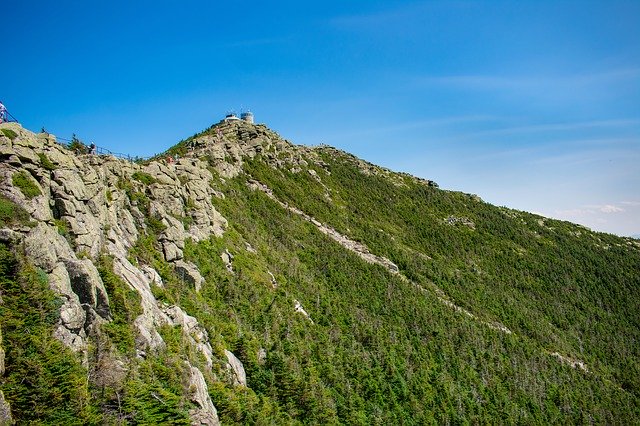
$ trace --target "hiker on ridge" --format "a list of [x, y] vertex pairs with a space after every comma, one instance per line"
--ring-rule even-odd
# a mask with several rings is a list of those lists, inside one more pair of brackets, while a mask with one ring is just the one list
[[0, 103], [0, 123], [2, 123], [6, 121], [6, 114], [7, 110], [1, 100]]

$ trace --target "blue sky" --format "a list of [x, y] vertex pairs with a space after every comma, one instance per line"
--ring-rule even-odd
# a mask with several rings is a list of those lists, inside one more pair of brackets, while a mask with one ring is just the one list
[[580, 223], [598, 230], [624, 235], [640, 234], [640, 1], [331, 1], [318, 2], [116, 1], [61, 1], [14, 2], [2, 7], [0, 81], [0, 98], [25, 127], [37, 132], [42, 127], [63, 138], [73, 134], [114, 151], [144, 156], [157, 153], [219, 120], [229, 110], [252, 109], [257, 119], [297, 144], [331, 144], [380, 165], [435, 180], [444, 188], [478, 194], [489, 202]]

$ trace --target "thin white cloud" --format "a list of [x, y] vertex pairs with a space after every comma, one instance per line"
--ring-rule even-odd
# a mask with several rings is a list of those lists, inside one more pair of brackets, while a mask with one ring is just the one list
[[606, 214], [613, 214], [626, 212], [625, 209], [614, 204], [599, 204], [597, 205], [586, 205], [579, 208], [570, 209], [562, 210], [556, 210], [555, 213], [557, 216], [566, 217], [579, 217], [583, 218], [587, 216], [598, 216], [603, 213]]
[[577, 208], [575, 209], [555, 210], [553, 216], [565, 218], [582, 217], [586, 216], [593, 213], [593, 211], [591, 210]]
[[625, 210], [624, 208], [618, 207], [614, 205], [604, 205], [599, 207], [599, 211], [605, 213], [615, 213], [624, 212]]

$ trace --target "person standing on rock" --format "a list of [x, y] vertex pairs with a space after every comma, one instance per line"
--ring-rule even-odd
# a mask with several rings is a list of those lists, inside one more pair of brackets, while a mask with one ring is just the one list
[[2, 101], [0, 101], [0, 123], [2, 123], [6, 121], [6, 114], [7, 110]]

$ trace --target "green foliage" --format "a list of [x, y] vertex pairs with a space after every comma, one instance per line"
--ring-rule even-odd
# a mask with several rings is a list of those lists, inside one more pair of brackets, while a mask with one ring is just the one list
[[[86, 387], [79, 386], [87, 424], [96, 421], [91, 406], [101, 407], [104, 423], [187, 424], [190, 404], [186, 360], [202, 369], [222, 424], [611, 424], [640, 422], [640, 347], [633, 342], [640, 341], [639, 250], [627, 240], [526, 213], [492, 206], [466, 194], [441, 190], [407, 176], [370, 167], [351, 156], [319, 147], [297, 174], [289, 166], [274, 168], [262, 156], [246, 160], [244, 174], [215, 183], [225, 195], [211, 201], [230, 224], [222, 237], [185, 242], [184, 259], [197, 265], [205, 280], [199, 293], [177, 276], [172, 265], [164, 262], [158, 238], [165, 225], [149, 214], [147, 188], [153, 178], [144, 174], [117, 184], [145, 215], [146, 227], [128, 254], [130, 262], [153, 266], [163, 279], [164, 287], [150, 286], [158, 301], [178, 305], [205, 327], [215, 356], [211, 372], [180, 327], [157, 327], [167, 348], [148, 352], [143, 360], [135, 356], [133, 321], [141, 312], [140, 297], [114, 274], [111, 258], [102, 257], [97, 266], [109, 295], [113, 321], [103, 325], [105, 339], [92, 342], [96, 360], [125, 360], [127, 376], [95, 383], [94, 400], [87, 402]], [[248, 189], [247, 179], [256, 179], [268, 185], [279, 200], [299, 209], [397, 264], [402, 276], [365, 261], [318, 230], [313, 223], [285, 209], [262, 192]], [[245, 366], [248, 388], [228, 384], [224, 349], [232, 350]], [[26, 311], [39, 313], [50, 328], [56, 322], [55, 304], [44, 296], [40, 305]], [[559, 362], [554, 352], [586, 362], [588, 373]], [[442, 303], [442, 294], [473, 314], [473, 318]], [[219, 255], [226, 250], [233, 254], [233, 273], [229, 272]], [[188, 227], [195, 202], [186, 200], [187, 216], [179, 219]], [[486, 326], [495, 321], [514, 331], [509, 335]], [[446, 218], [464, 218], [475, 225], [449, 224]], [[15, 270], [11, 262], [0, 261], [0, 272]], [[310, 315], [310, 319], [293, 309], [297, 300]], [[18, 410], [20, 422], [34, 419]], [[1, 386], [6, 395], [11, 385], [6, 380]], [[72, 368], [62, 376], [75, 379]], [[19, 319], [9, 315], [9, 328]], [[5, 334], [15, 340], [16, 331]]]
[[69, 226], [65, 220], [59, 219], [54, 219], [54, 223], [58, 231], [58, 233], [68, 239], [70, 238], [70, 233]]
[[145, 221], [150, 230], [153, 234], [157, 235], [163, 232], [167, 227], [162, 221], [161, 219], [157, 217], [152, 215], [149, 215], [145, 217]]
[[105, 193], [106, 200], [110, 203], [113, 202], [113, 194], [111, 190], [107, 189]]
[[56, 169], [56, 167], [47, 156], [43, 153], [38, 153], [39, 161], [40, 159], [40, 164], [43, 168], [47, 170], [52, 171]]
[[149, 210], [150, 201], [147, 195], [143, 192], [136, 189], [131, 181], [123, 179], [119, 179], [116, 186], [119, 190], [124, 190], [127, 196], [132, 203], [138, 206], [143, 213], [147, 214]]
[[[638, 349], [624, 342], [629, 336], [638, 339], [638, 301], [633, 297], [640, 285], [634, 266], [640, 263], [640, 255], [617, 237], [587, 233], [581, 239], [574, 236], [575, 226], [555, 221], [541, 228], [535, 215], [499, 209], [464, 194], [442, 191], [406, 177], [390, 179], [382, 174], [362, 173], [352, 158], [320, 152], [330, 174], [316, 168], [323, 186], [307, 173], [272, 168], [259, 158], [246, 163], [247, 174], [267, 184], [278, 198], [296, 207], [394, 261], [408, 278], [425, 288], [425, 292], [344, 250], [301, 218], [288, 213], [260, 192], [249, 192], [242, 176], [225, 183], [226, 198], [212, 200], [231, 225], [223, 238], [185, 246], [185, 256], [196, 264], [208, 281], [192, 311], [207, 328], [221, 333], [226, 347], [234, 349], [245, 365], [251, 390], [260, 402], [265, 398], [284, 418], [312, 423], [346, 422], [363, 424], [496, 422], [519, 423], [609, 422], [640, 416], [637, 400]], [[209, 388], [223, 422], [242, 423], [261, 406], [238, 400], [237, 393], [220, 384]], [[441, 304], [431, 289], [439, 286], [457, 303], [484, 320], [505, 323], [516, 334], [504, 335]], [[560, 363], [548, 353], [556, 351], [585, 361], [591, 372], [587, 374]], [[226, 247], [234, 254], [234, 275], [228, 273], [217, 255]], [[293, 311], [292, 299], [297, 298], [311, 315], [314, 326]], [[445, 219], [451, 216], [469, 218], [477, 227], [449, 226]], [[262, 364], [255, 358], [258, 347], [266, 348], [267, 358]], [[273, 271], [279, 288], [273, 289], [265, 270]], [[246, 240], [260, 252], [252, 255], [243, 249]], [[205, 311], [226, 312], [214, 319]]]
[[142, 312], [140, 295], [120, 279], [113, 271], [113, 260], [107, 256], [102, 256], [98, 264], [98, 270], [107, 292], [109, 296], [110, 307], [113, 320], [103, 326], [109, 337], [120, 353], [125, 354], [135, 354], [135, 338], [132, 323]]
[[0, 133], [1, 131], [4, 135], [5, 136], [12, 140], [13, 140], [18, 136], [16, 132], [11, 129], [0, 129]]
[[157, 182], [158, 181], [154, 177], [149, 174], [144, 172], [137, 171], [132, 174], [132, 178], [144, 184], [145, 185], [149, 185]]
[[19, 189], [23, 194], [26, 198], [31, 199], [43, 193], [41, 191], [36, 184], [30, 176], [27, 171], [21, 171], [13, 174], [12, 177], [12, 181], [13, 185]]
[[188, 403], [182, 395], [182, 378], [184, 374], [184, 365], [179, 358], [170, 356], [161, 356], [148, 359], [141, 362], [135, 376], [128, 381], [125, 387], [125, 395], [122, 402], [123, 410], [133, 424], [158, 424], [189, 425], [188, 408]]
[[191, 225], [192, 225], [194, 221], [193, 217], [186, 215], [188, 216], [181, 216], [177, 218], [183, 223], [184, 228], [188, 230]]
[[90, 403], [85, 370], [81, 366], [78, 358], [53, 337], [54, 326], [57, 321], [60, 302], [48, 288], [45, 274], [26, 264], [22, 264], [6, 246], [0, 244], [0, 290], [3, 302], [0, 306], [0, 322], [4, 336], [6, 374], [1, 381], [0, 387], [11, 406], [13, 416], [22, 423], [37, 424], [99, 424], [100, 417]]
[[9, 227], [17, 225], [25, 225], [30, 224], [30, 215], [24, 209], [7, 198], [4, 195], [0, 194], [0, 226], [5, 227]]
[[88, 152], [88, 148], [80, 139], [76, 138], [78, 137], [74, 134], [73, 133], [71, 141], [68, 146], [69, 149], [77, 154], [87, 154]]
[[187, 211], [196, 209], [196, 205], [195, 201], [191, 198], [186, 199], [185, 208]]

